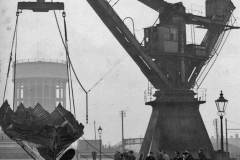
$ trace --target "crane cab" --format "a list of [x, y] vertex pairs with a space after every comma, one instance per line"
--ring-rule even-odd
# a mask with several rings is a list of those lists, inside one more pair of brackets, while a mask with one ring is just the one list
[[[186, 40], [180, 37], [184, 37], [185, 32], [183, 33], [175, 26], [177, 25], [157, 25], [157, 26], [146, 28], [144, 30], [144, 46], [147, 54], [149, 54], [152, 58], [156, 58], [160, 56], [183, 56], [200, 59], [204, 59], [207, 57], [206, 48], [206, 47], [200, 45], [192, 44], [186, 44]], [[183, 47], [183, 52], [182, 49], [182, 45]]]
[[150, 55], [156, 56], [164, 53], [166, 54], [177, 53], [179, 49], [179, 45], [178, 40], [179, 42], [178, 33], [178, 28], [172, 25], [157, 25], [157, 26], [146, 28], [144, 30], [144, 41], [145, 47], [147, 51]]
[[192, 44], [188, 44], [187, 46], [186, 44], [185, 51], [186, 55], [190, 55], [191, 56], [200, 59], [198, 58], [203, 59], [207, 58], [206, 47], [200, 45]]

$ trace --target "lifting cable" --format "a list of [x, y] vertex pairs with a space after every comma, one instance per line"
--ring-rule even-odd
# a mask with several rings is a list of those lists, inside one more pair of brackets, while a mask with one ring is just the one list
[[[67, 59], [69, 66], [68, 64], [69, 72], [67, 73], [72, 74], [70, 73], [70, 69], [72, 69], [74, 76], [76, 79], [81, 88], [84, 92], [86, 96], [86, 123], [88, 124], [88, 104], [89, 98], [88, 100], [89, 92], [99, 84], [113, 69], [116, 66], [121, 63], [122, 59], [116, 63], [113, 67], [100, 78], [89, 90], [86, 90], [83, 86], [78, 77], [75, 70], [69, 55], [69, 52], [68, 47], [66, 41], [67, 43], [66, 38], [64, 43], [64, 40], [63, 35], [61, 31], [57, 16], [55, 11], [54, 10], [54, 15], [58, 29], [61, 40], [66, 52]], [[66, 22], [64, 22], [65, 34], [65, 38], [67, 37]], [[73, 88], [71, 81], [71, 74], [70, 76], [70, 88], [72, 88]], [[72, 90], [72, 95], [74, 101], [73, 90], [73, 89]], [[74, 108], [74, 113], [75, 111], [75, 106]]]
[[[208, 67], [210, 63], [213, 58], [218, 52], [219, 46], [220, 46], [225, 34], [225, 32], [221, 34], [219, 40], [218, 38], [217, 42], [214, 47], [210, 54], [211, 54], [209, 59], [207, 61], [205, 66], [203, 70], [202, 69], [196, 81], [197, 82], [201, 79], [202, 75], [206, 72], [205, 71]], [[213, 52], [215, 53], [212, 53]]]
[[[204, 68], [200, 71], [200, 73], [197, 78], [196, 81], [196, 85], [198, 82], [199, 81], [200, 81], [202, 76], [204, 75], [202, 74], [205, 74], [206, 69], [210, 69], [208, 67], [212, 61], [211, 61], [214, 57], [215, 55], [215, 59], [217, 54], [218, 54], [217, 51], [219, 47], [220, 43], [221, 44], [223, 37], [225, 33], [223, 34], [221, 34], [220, 38], [216, 44], [212, 52], [210, 53], [215, 52], [210, 57], [205, 64]], [[201, 86], [199, 85], [196, 87], [198, 88]]]
[[[113, 7], [121, 0], [118, 0], [115, 2], [114, 3], [111, 7]], [[108, 3], [111, 4], [109, 3], [113, 0], [109, 0]]]
[[113, 7], [121, 0], [117, 0], [112, 6]]
[[200, 83], [199, 84], [198, 88], [201, 86], [206, 77], [209, 73], [216, 61], [224, 45], [225, 44], [228, 37], [230, 33], [230, 30], [227, 35], [223, 41], [223, 42], [218, 53], [216, 53], [216, 56], [214, 60], [213, 61], [213, 62], [207, 72], [204, 76]]
[[[74, 94], [72, 82], [71, 70], [69, 62], [69, 58], [70, 57], [66, 56], [67, 67], [68, 71], [67, 70], [68, 74], [68, 82], [69, 88], [72, 88], [70, 89], [69, 91], [70, 95], [69, 93], [69, 99], [71, 99], [70, 97], [72, 96], [72, 100], [74, 113], [75, 117], [76, 117], [75, 107]], [[65, 44], [67, 53], [69, 53], [68, 44], [67, 28], [66, 21], [66, 13], [64, 10], [62, 14], [64, 20], [64, 24], [65, 40]], [[71, 108], [71, 104], [70, 105], [70, 110]], [[70, 80], [70, 84], [69, 86], [69, 82]], [[71, 90], [71, 94], [70, 91]], [[71, 103], [71, 101], [69, 102]]]
[[[69, 61], [67, 55], [66, 56], [66, 60], [67, 72], [67, 76], [68, 80], [67, 78], [68, 84], [68, 93], [69, 97], [68, 95], [69, 98], [70, 112], [72, 112], [72, 109], [71, 104], [72, 106], [71, 97], [71, 90], [70, 83], [70, 79], [69, 70], [70, 72], [69, 65]], [[63, 28], [65, 29], [65, 42], [67, 49], [68, 47], [68, 39], [67, 34], [66, 27]], [[65, 17], [65, 15], [66, 17], [65, 12], [63, 12], [62, 17], [63, 15], [65, 21]], [[64, 21], [64, 26], [66, 25], [66, 24]], [[55, 14], [55, 11], [54, 12]]]
[[[8, 65], [6, 79], [4, 89], [3, 97], [3, 101], [5, 101], [6, 91], [8, 83], [8, 81], [10, 70], [12, 59], [13, 52], [13, 48], [15, 43], [14, 43], [16, 38], [17, 30], [19, 15], [20, 12], [18, 10], [16, 13], [16, 20], [14, 30], [13, 36], [11, 44], [11, 48], [9, 60]], [[17, 48], [15, 45], [15, 51], [16, 53], [16, 48]], [[13, 99], [15, 99], [15, 94], [13, 95], [14, 97]], [[16, 55], [15, 56], [16, 58]]]
[[[215, 58], [214, 61], [216, 61], [216, 57], [217, 59], [216, 54], [218, 57], [217, 53], [218, 55], [221, 50], [220, 48], [220, 51], [218, 51], [219, 48], [224, 38], [224, 36], [226, 32], [224, 30], [224, 33], [220, 35], [220, 39], [218, 39], [217, 43], [214, 48], [212, 52], [214, 52], [207, 61], [205, 66], [203, 70], [202, 69], [196, 81], [196, 85], [197, 84], [199, 80], [200, 80], [202, 76], [205, 72], [205, 70], [208, 68], [208, 69], [207, 74], [212, 67], [213, 65], [212, 63], [211, 65], [209, 68], [208, 67], [211, 61], [215, 54]], [[206, 75], [205, 73], [203, 80], [202, 79], [200, 83], [202, 83], [206, 76]], [[200, 86], [199, 84], [197, 88], [201, 87]], [[224, 44], [223, 44], [221, 48], [223, 47]], [[236, 22], [231, 23], [233, 24]], [[226, 39], [224, 40], [225, 42], [226, 40]]]
[[[71, 76], [71, 71], [73, 72], [75, 79], [76, 77], [77, 82], [81, 88], [84, 92], [86, 96], [86, 123], [88, 124], [88, 104], [89, 98], [88, 100], [89, 93], [92, 89], [96, 87], [115, 67], [116, 66], [121, 63], [123, 59], [119, 60], [113, 67], [100, 78], [89, 90], [86, 90], [83, 86], [77, 75], [70, 57], [68, 47], [67, 41], [68, 43], [67, 34], [67, 27], [65, 18], [67, 13], [63, 12], [64, 23], [65, 41], [64, 40], [62, 32], [60, 28], [59, 22], [55, 11], [54, 10], [54, 15], [58, 30], [61, 40], [66, 52], [67, 61], [68, 65], [68, 70], [70, 84], [71, 92], [69, 95], [71, 94], [72, 96], [73, 104], [74, 114], [75, 112], [74, 97], [73, 92], [73, 88]], [[154, 25], [156, 23], [155, 21]]]
[[82, 90], [86, 93], [86, 89], [84, 88], [82, 84], [78, 78], [77, 74], [76, 73], [70, 58], [69, 53], [64, 41], [61, 30], [59, 24], [55, 11], [54, 14], [56, 22], [60, 36], [60, 37], [62, 41], [62, 43], [66, 51], [66, 54], [68, 58], [69, 62], [69, 64], [73, 72], [75, 77], [76, 77], [77, 81], [79, 84]]
[[[54, 10], [54, 15], [58, 30], [61, 40], [66, 52], [67, 60], [69, 64], [69, 69], [71, 69], [72, 70], [77, 81], [81, 88], [87, 96], [87, 92], [86, 90], [83, 86], [78, 77], [74, 68], [71, 60], [69, 55], [69, 51], [67, 46], [65, 42], [64, 41], [64, 40], [60, 27], [57, 16], [55, 11]], [[86, 123], [88, 123], [88, 102], [86, 102]], [[67, 34], [66, 32], [65, 35]], [[74, 109], [75, 111], [75, 106]], [[73, 91], [72, 92], [73, 94]], [[87, 98], [86, 99], [87, 101]]]
[[100, 78], [95, 84], [94, 82], [94, 85], [87, 91], [88, 93], [93, 89], [101, 82], [103, 81], [106, 76], [110, 74], [115, 67], [121, 63], [124, 59], [123, 57], [122, 59], [118, 60], [105, 74], [101, 77]]
[[[89, 94], [92, 90], [93, 89], [101, 82], [103, 81], [105, 77], [111, 73], [114, 68], [122, 62], [124, 58], [121, 59], [112, 66], [114, 67], [112, 67], [101, 77], [100, 78], [97, 82], [93, 84], [93, 85], [86, 93], [86, 105], [87, 109], [88, 109]], [[87, 110], [86, 111], [86, 118], [88, 124], [88, 110]]]
[[[200, 80], [201, 81], [198, 86], [198, 88], [200, 87], [203, 81], [206, 77], [212, 67], [215, 63], [218, 57], [220, 51], [218, 51], [221, 44], [224, 38], [225, 34], [225, 33], [226, 32], [222, 33], [215, 46], [213, 49], [214, 50], [210, 53], [214, 52], [207, 62], [204, 68], [201, 72], [196, 81], [197, 84]], [[212, 63], [212, 59], [214, 58], [213, 63], [210, 64], [211, 61]], [[211, 65], [210, 66], [210, 67], [207, 66]], [[203, 76], [204, 78], [201, 77]]]
[[[14, 73], [13, 78], [13, 82], [14, 80], [13, 87], [13, 112], [15, 110], [15, 106], [16, 92], [16, 70], [17, 56], [17, 46], [18, 42], [17, 44], [18, 38], [18, 27], [16, 28], [15, 43], [15, 49], [14, 53], [15, 51], [14, 56], [14, 68], [13, 71], [14, 71], [13, 75]], [[19, 12], [16, 13], [19, 15]], [[20, 94], [21, 96], [21, 93]]]
[[70, 97], [71, 93], [70, 89], [69, 76], [69, 65], [67, 64], [69, 64], [67, 56], [66, 57], [66, 61], [67, 71], [67, 75], [68, 89], [68, 93], [69, 97], [68, 95], [69, 99], [70, 111], [71, 112], [72, 111], [71, 104], [72, 104], [71, 99], [71, 95]]
[[[221, 38], [219, 43], [218, 43], [216, 48], [215, 51], [215, 55], [216, 55], [214, 60], [213, 61], [213, 62], [210, 66], [208, 70], [199, 84], [198, 87], [199, 88], [205, 79], [206, 77], [209, 73], [216, 61], [222, 49], [225, 44], [228, 37], [229, 37], [230, 31], [228, 32], [226, 37], [224, 39], [224, 34], [225, 36], [226, 31], [224, 31], [222, 38]], [[236, 22], [235, 21], [231, 23], [233, 24], [232, 25]], [[198, 81], [200, 79], [199, 77]]]

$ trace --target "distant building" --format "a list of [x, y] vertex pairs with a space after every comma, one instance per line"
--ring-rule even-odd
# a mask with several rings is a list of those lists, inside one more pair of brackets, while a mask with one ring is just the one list
[[[88, 159], [92, 159], [92, 153], [94, 152], [98, 155], [95, 155], [99, 157], [100, 149], [100, 140], [78, 140], [77, 147], [77, 153], [76, 157], [79, 159], [83, 159], [81, 158]], [[102, 145], [101, 146], [102, 157], [105, 159], [112, 159], [116, 151], [118, 151], [118, 148]]]
[[[228, 139], [228, 150], [230, 154], [231, 159], [232, 158], [235, 158], [236, 160], [240, 160], [240, 138], [238, 134], [234, 135], [236, 136], [230, 136]], [[215, 150], [219, 150], [220, 148], [220, 144], [216, 144], [218, 143], [217, 142], [216, 138], [215, 137], [211, 137], [211, 139], [213, 146]], [[224, 149], [226, 152], [226, 141], [224, 136]], [[220, 140], [218, 140], [219, 143], [220, 143]]]
[[51, 113], [60, 102], [65, 108], [66, 104], [66, 94], [67, 72], [66, 62], [55, 62], [49, 61], [37, 60], [35, 61], [18, 61], [16, 65], [15, 92], [15, 106], [19, 105], [19, 103], [23, 103], [25, 107], [30, 107], [28, 106], [35, 107], [36, 103], [40, 103], [44, 109]]
[[125, 146], [125, 149], [128, 150], [132, 150], [137, 153], [139, 152], [143, 141], [143, 138], [129, 138], [124, 140], [125, 144], [124, 142]]

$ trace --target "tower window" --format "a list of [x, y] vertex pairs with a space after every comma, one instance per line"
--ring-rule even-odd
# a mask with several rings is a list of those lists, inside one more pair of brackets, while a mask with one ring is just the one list
[[178, 36], [177, 29], [175, 28], [168, 28], [168, 31], [164, 33], [164, 39], [168, 41], [177, 41], [178, 40]]

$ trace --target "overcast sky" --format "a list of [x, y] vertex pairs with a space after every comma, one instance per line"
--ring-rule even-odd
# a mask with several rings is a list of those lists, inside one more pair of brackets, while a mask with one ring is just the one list
[[[64, 0], [66, 6], [69, 40], [69, 48], [72, 60], [79, 77], [86, 89], [91, 88], [93, 84], [101, 78], [109, 69], [113, 68], [112, 72], [107, 75], [101, 83], [90, 92], [89, 103], [89, 124], [85, 124], [85, 138], [94, 138], [93, 120], [96, 120], [97, 126], [101, 125], [103, 129], [103, 140], [105, 144], [113, 144], [121, 140], [121, 127], [120, 110], [126, 110], [125, 125], [125, 138], [143, 137], [147, 126], [151, 111], [151, 106], [144, 106], [144, 92], [147, 88], [147, 80], [140, 70], [101, 21], [93, 10], [85, 0]], [[225, 98], [229, 100], [229, 103], [226, 116], [229, 120], [229, 127], [234, 128], [240, 128], [240, 107], [238, 101], [240, 97], [240, 72], [239, 68], [240, 56], [240, 47], [239, 43], [240, 31], [235, 30], [230, 33], [229, 38], [224, 47], [217, 61], [202, 86], [202, 88], [207, 88], [207, 103], [200, 106], [200, 110], [204, 121], [208, 130], [209, 135], [214, 135], [213, 119], [218, 117], [214, 100], [218, 98], [220, 90], [223, 90]], [[18, 55], [17, 59], [33, 59], [37, 58], [54, 59], [65, 59], [65, 53], [60, 39], [52, 12], [48, 13], [34, 13], [30, 11], [25, 11], [19, 16], [18, 47]], [[1, 80], [5, 79], [6, 66], [8, 61], [15, 20], [15, 16], [17, 0], [0, 0], [0, 33], [1, 37], [0, 42], [1, 72]], [[127, 16], [133, 17], [135, 24], [137, 37], [141, 42], [144, 27], [152, 25], [157, 17], [157, 13], [142, 4], [136, 0], [120, 0], [118, 4], [114, 7], [122, 19]], [[77, 118], [80, 122], [85, 123], [85, 102], [84, 95], [80, 88], [75, 84], [75, 94], [77, 101]], [[204, 0], [199, 0], [189, 1], [185, 0], [184, 3], [187, 7], [199, 11], [204, 11]], [[240, 1], [234, 0], [233, 2], [237, 8], [234, 13], [237, 18], [240, 14]], [[62, 26], [61, 12], [57, 12], [61, 24]], [[127, 20], [126, 24], [131, 28], [131, 24]], [[1, 93], [3, 89], [3, 81], [1, 81]], [[12, 93], [8, 91], [9, 98]], [[178, 2], [173, 0], [167, 2]]]

